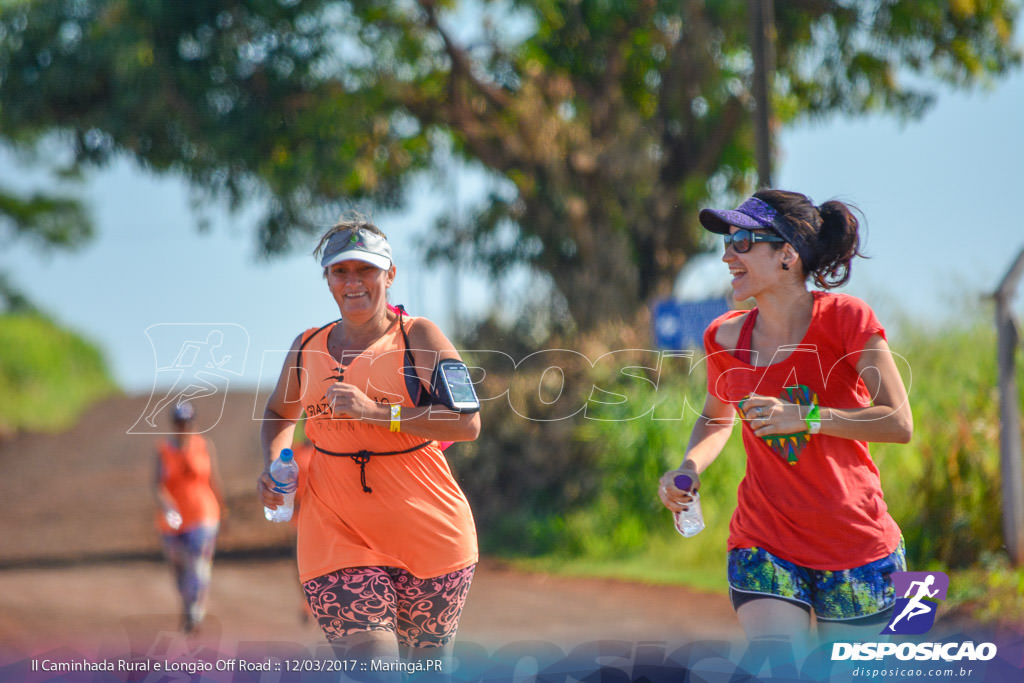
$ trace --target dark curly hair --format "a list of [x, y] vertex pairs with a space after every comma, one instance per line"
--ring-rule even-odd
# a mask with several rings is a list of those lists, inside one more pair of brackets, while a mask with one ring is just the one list
[[837, 200], [830, 200], [816, 207], [806, 195], [795, 192], [771, 189], [756, 192], [753, 196], [771, 205], [779, 214], [779, 218], [789, 223], [805, 242], [813, 247], [811, 254], [802, 254], [804, 273], [813, 279], [815, 285], [823, 289], [831, 289], [847, 284], [851, 275], [851, 263], [854, 257], [865, 257], [860, 251], [859, 221], [854, 214], [857, 208]]

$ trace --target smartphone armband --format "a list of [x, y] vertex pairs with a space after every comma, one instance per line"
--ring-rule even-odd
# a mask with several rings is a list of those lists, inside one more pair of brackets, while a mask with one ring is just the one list
[[462, 413], [472, 413], [480, 410], [480, 403], [475, 391], [467, 366], [461, 361], [457, 359], [442, 359], [435, 368], [433, 382], [434, 392], [441, 403], [454, 411]]

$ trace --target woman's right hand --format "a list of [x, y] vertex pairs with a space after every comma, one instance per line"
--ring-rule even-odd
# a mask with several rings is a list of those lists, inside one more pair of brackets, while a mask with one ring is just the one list
[[275, 509], [284, 502], [284, 498], [283, 494], [273, 491], [274, 483], [266, 469], [261, 475], [257, 484], [258, 492], [260, 496], [263, 506], [270, 509]]
[[[700, 484], [700, 478], [695, 467], [690, 461], [686, 461], [680, 468], [666, 472], [659, 481], [659, 496], [664, 506], [674, 512], [680, 512], [693, 498], [692, 493], [698, 491]], [[677, 487], [675, 483], [675, 478], [680, 475], [684, 475], [690, 478], [692, 485], [689, 489], [684, 490]]]
[[177, 509], [169, 506], [164, 509], [164, 518], [166, 523], [172, 530], [177, 531], [180, 529], [183, 522], [183, 518]]

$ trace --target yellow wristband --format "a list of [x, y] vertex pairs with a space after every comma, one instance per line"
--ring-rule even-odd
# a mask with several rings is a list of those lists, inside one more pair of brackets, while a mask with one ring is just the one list
[[401, 405], [390, 405], [390, 432], [394, 433], [396, 432], [400, 432], [401, 424]]

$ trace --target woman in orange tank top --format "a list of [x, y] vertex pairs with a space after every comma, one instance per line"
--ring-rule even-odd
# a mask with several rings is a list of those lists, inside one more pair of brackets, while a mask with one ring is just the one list
[[305, 413], [305, 433], [315, 448], [303, 474], [295, 514], [298, 570], [310, 608], [341, 659], [442, 660], [449, 654], [478, 557], [475, 526], [469, 504], [448, 467], [438, 442], [473, 441], [480, 431], [480, 413], [455, 410], [433, 401], [432, 373], [440, 360], [460, 358], [452, 344], [433, 321], [411, 317], [389, 305], [385, 296], [397, 273], [385, 235], [373, 224], [357, 216], [340, 222], [323, 236], [317, 250], [329, 290], [342, 315], [338, 321], [302, 332], [294, 341], [264, 414], [260, 432], [265, 469], [258, 483], [263, 505], [274, 509], [284, 498], [273, 490], [266, 468], [282, 449], [291, 446], [297, 420]]
[[195, 632], [204, 618], [215, 546], [223, 505], [223, 501], [213, 445], [195, 431], [195, 410], [189, 402], [182, 402], [172, 409], [173, 433], [157, 445], [154, 492], [159, 508], [156, 524], [160, 532], [164, 553], [173, 570], [176, 586], [183, 604], [183, 630], [187, 633]]

